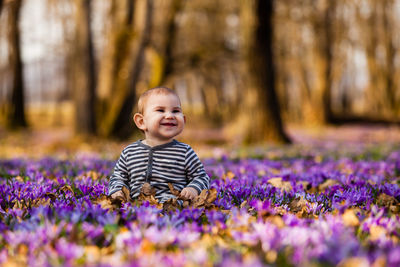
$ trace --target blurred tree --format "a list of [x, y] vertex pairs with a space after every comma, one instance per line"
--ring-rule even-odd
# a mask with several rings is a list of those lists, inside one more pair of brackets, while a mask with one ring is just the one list
[[249, 47], [249, 71], [253, 85], [249, 96], [251, 100], [247, 102], [248, 106], [244, 110], [249, 116], [250, 126], [246, 128], [245, 141], [249, 143], [264, 141], [271, 141], [285, 143], [289, 143], [290, 139], [284, 131], [281, 118], [279, 102], [275, 90], [275, 72], [273, 46], [273, 26], [274, 0], [257, 0], [255, 3], [255, 20], [253, 37]]
[[161, 85], [165, 83], [167, 79], [173, 72], [173, 53], [174, 45], [176, 41], [177, 33], [178, 32], [176, 20], [177, 20], [177, 16], [182, 10], [185, 3], [181, 0], [172, 0], [169, 11], [167, 15], [166, 23], [166, 33], [163, 35], [165, 36], [164, 47], [162, 54], [162, 67], [161, 74], [158, 81], [154, 81], [150, 87]]
[[278, 74], [279, 88], [282, 100], [291, 102], [285, 105], [289, 110], [283, 110], [290, 116], [293, 121], [316, 125], [322, 125], [332, 120], [333, 112], [333, 96], [334, 48], [338, 40], [336, 40], [337, 34], [341, 29], [337, 29], [336, 8], [338, 1], [320, 0], [301, 0], [295, 1], [287, 0], [277, 2], [278, 10], [275, 22], [277, 41]]
[[8, 28], [9, 66], [12, 72], [11, 95], [11, 101], [10, 101], [7, 113], [7, 126], [12, 129], [22, 127], [27, 127], [27, 123], [25, 115], [24, 81], [23, 70], [23, 65], [21, 57], [21, 47], [19, 23], [20, 19], [20, 13], [22, 5], [22, 0], [14, 0], [7, 3], [9, 8], [8, 17]]
[[[99, 127], [98, 131], [100, 135], [107, 136], [111, 136], [113, 131], [115, 121], [120, 111], [125, 96], [128, 89], [128, 76], [131, 63], [130, 56], [132, 53], [132, 41], [134, 34], [134, 13], [136, 2], [131, 0], [123, 1], [112, 0], [110, 4], [109, 17], [109, 28], [106, 34], [106, 45], [104, 55], [100, 61], [100, 71], [97, 92], [99, 103], [97, 113], [97, 119]], [[120, 95], [120, 97], [114, 97]]]
[[[399, 0], [332, 1], [324, 0], [282, 0], [273, 2], [273, 23], [269, 12], [271, 1], [191, 0], [107, 0], [47, 0], [62, 14], [58, 17], [62, 22], [64, 34], [49, 34], [49, 43], [58, 38], [60, 53], [65, 53], [65, 68], [67, 75], [64, 98], [74, 97], [76, 104], [76, 128], [81, 132], [124, 138], [130, 135], [135, 128], [129, 123], [137, 94], [150, 87], [161, 85], [174, 87], [181, 94], [186, 112], [200, 120], [205, 127], [228, 127], [241, 113], [248, 117], [238, 123], [240, 130], [258, 128], [247, 133], [248, 140], [272, 140], [284, 135], [282, 121], [293, 123], [313, 124], [359, 122], [397, 122], [400, 113], [399, 68], [398, 51], [400, 44], [396, 30], [400, 22], [397, 17]], [[12, 75], [2, 75], [6, 78], [1, 86], [11, 88], [1, 95], [4, 100], [3, 113], [8, 115], [9, 102], [23, 100], [23, 95], [12, 94]], [[8, 15], [9, 7], [19, 1], [0, 1], [0, 9], [4, 15]], [[11, 59], [11, 17], [7, 16], [7, 38], [10, 51], [7, 56]], [[51, 80], [55, 76], [39, 74], [35, 79], [42, 83]], [[22, 84], [22, 91], [34, 88], [30, 83]], [[17, 73], [14, 88], [18, 88], [17, 81], [22, 81]], [[247, 7], [251, 9], [246, 18], [242, 17]], [[0, 66], [11, 73], [14, 69], [4, 65]], [[268, 23], [273, 25], [274, 33], [266, 27]], [[249, 34], [242, 35], [244, 28]], [[26, 68], [26, 73], [35, 73]], [[98, 74], [94, 67], [99, 65]], [[8, 61], [4, 56], [0, 61]], [[279, 129], [275, 134], [271, 129]]]
[[[357, 48], [365, 53], [367, 76], [368, 82], [364, 91], [365, 103], [366, 109], [361, 113], [357, 113], [353, 111], [344, 112], [334, 117], [334, 123], [343, 123], [394, 124], [399, 123], [398, 115], [399, 113], [399, 96], [396, 84], [399, 82], [397, 78], [398, 66], [396, 63], [398, 44], [397, 45], [394, 29], [396, 25], [394, 1], [390, 0], [384, 1], [371, 0], [367, 1], [352, 3], [355, 7], [355, 23], [359, 30], [359, 34], [347, 37]], [[346, 101], [351, 102], [355, 102], [358, 100], [353, 98]]]
[[[179, 91], [183, 93], [183, 102], [190, 110], [201, 118], [211, 127], [220, 127], [224, 124], [230, 123], [238, 112], [238, 104], [241, 100], [241, 88], [242, 82], [239, 40], [240, 27], [239, 18], [240, 9], [239, 7], [240, 1], [214, 0], [207, 0], [199, 1], [177, 1], [179, 4], [177, 9], [173, 0], [168, 9], [172, 12], [176, 12], [174, 22], [169, 15], [161, 15], [161, 17], [170, 18], [169, 22], [174, 23], [175, 38], [169, 39], [169, 29], [164, 30], [165, 37], [159, 44], [172, 44], [171, 50], [171, 60], [165, 58], [172, 71], [167, 78], [166, 83], [170, 84], [175, 83]], [[166, 46], [161, 46], [156, 48], [163, 56]]]
[[320, 124], [332, 122], [333, 118], [332, 106], [332, 102], [331, 98], [332, 94], [332, 79], [333, 57], [333, 47], [335, 39], [334, 38], [333, 30], [335, 19], [336, 1], [326, 0], [313, 0], [312, 7], [313, 5], [313, 11], [311, 15], [311, 20], [315, 33], [316, 51], [317, 53], [316, 58], [317, 82], [314, 94], [315, 98], [312, 102], [314, 107], [314, 117]]
[[383, 72], [385, 99], [388, 107], [391, 112], [396, 114], [400, 109], [399, 102], [396, 95], [396, 83], [395, 79], [396, 75], [396, 67], [397, 49], [395, 44], [396, 42], [395, 38], [397, 29], [394, 22], [397, 14], [396, 8], [394, 0], [385, 0], [383, 1], [379, 1], [379, 7], [381, 10], [382, 16], [383, 44], [385, 51], [385, 66]]
[[95, 134], [96, 130], [95, 117], [95, 95], [96, 81], [93, 43], [90, 23], [91, 21], [91, 0], [74, 0], [75, 8], [75, 18], [76, 32], [74, 45], [73, 66], [73, 96], [75, 104], [75, 128], [78, 133], [87, 134]]
[[138, 41], [136, 54], [129, 59], [133, 62], [129, 74], [129, 78], [127, 88], [128, 93], [122, 105], [120, 113], [115, 122], [114, 127], [112, 132], [111, 132], [113, 136], [123, 139], [129, 137], [135, 130], [138, 131], [136, 127], [132, 127], [132, 124], [126, 123], [132, 120], [132, 113], [133, 109], [136, 104], [136, 92], [137, 86], [140, 80], [141, 73], [144, 63], [145, 51], [149, 44], [151, 31], [152, 22], [153, 6], [153, 0], [147, 0], [145, 3], [145, 7], [144, 24], [143, 28], [142, 33]]
[[[310, 54], [304, 41], [304, 34], [301, 33], [309, 28], [303, 10], [306, 5], [300, 5], [298, 1], [290, 0], [275, 1], [274, 27], [276, 70], [276, 89], [282, 104], [282, 115], [288, 122], [304, 122], [310, 110], [312, 111], [311, 99], [312, 85], [310, 78], [312, 70], [309, 65], [309, 60]], [[301, 51], [302, 56], [297, 56], [298, 51]]]
[[370, 96], [367, 100], [368, 103], [372, 112], [378, 113], [381, 108], [379, 93], [380, 90], [376, 90], [380, 87], [379, 85], [380, 75], [376, 55], [377, 48], [379, 44], [378, 23], [378, 16], [377, 12], [378, 10], [377, 1], [373, 0], [366, 4], [371, 8], [369, 14], [365, 14], [362, 10], [362, 6], [357, 6], [357, 21], [361, 28], [363, 33], [362, 40], [365, 45], [366, 54], [368, 66], [369, 85], [368, 94]]
[[144, 22], [142, 22], [142, 29], [138, 30], [140, 25], [134, 25], [135, 11], [139, 2], [131, 0], [123, 1], [113, 1], [111, 7], [111, 15], [113, 17], [109, 40], [100, 75], [99, 88], [98, 92], [100, 101], [99, 120], [98, 118], [100, 135], [108, 137], [126, 138], [130, 136], [136, 128], [127, 122], [132, 121], [132, 111], [136, 101], [136, 89], [144, 62], [145, 50], [149, 43], [150, 37], [153, 8], [153, 0], [140, 1], [144, 4]]

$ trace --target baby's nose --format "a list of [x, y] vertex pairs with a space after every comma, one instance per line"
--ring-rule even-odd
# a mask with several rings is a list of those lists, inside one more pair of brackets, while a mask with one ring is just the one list
[[173, 118], [174, 116], [175, 115], [171, 112], [166, 112], [165, 115], [166, 118]]

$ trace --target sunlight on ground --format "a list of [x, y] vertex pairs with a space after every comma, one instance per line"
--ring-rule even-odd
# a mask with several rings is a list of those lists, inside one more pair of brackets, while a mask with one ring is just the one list
[[[221, 155], [229, 153], [235, 156], [245, 156], [249, 154], [261, 154], [265, 156], [272, 157], [280, 154], [282, 149], [287, 149], [305, 150], [311, 148], [321, 147], [335, 149], [339, 146], [346, 150], [378, 145], [395, 146], [400, 143], [400, 127], [395, 127], [351, 125], [347, 126], [307, 127], [299, 125], [289, 125], [286, 129], [294, 142], [292, 146], [276, 146], [272, 144], [259, 144], [255, 146], [242, 147], [237, 140], [229, 139], [226, 129], [216, 127], [212, 128], [201, 122], [188, 120], [185, 130], [177, 139], [191, 145], [201, 157], [221, 157]], [[0, 158], [8, 158], [26, 156], [39, 158], [44, 156], [73, 157], [77, 154], [86, 154], [95, 153], [107, 158], [117, 158], [120, 152], [126, 145], [140, 137], [134, 137], [129, 140], [123, 141], [109, 140], [100, 138], [76, 136], [71, 126], [73, 122], [73, 107], [70, 102], [64, 102], [57, 105], [37, 105], [29, 106], [28, 119], [30, 126], [29, 131], [9, 132], [0, 127]]]
[[[191, 145], [202, 158], [209, 157], [215, 157], [219, 158], [223, 155], [229, 154], [235, 157], [240, 157], [252, 155], [263, 156], [273, 158], [286, 153], [290, 150], [304, 152], [308, 150], [322, 148], [326, 151], [330, 149], [335, 151], [341, 149], [349, 152], [379, 146], [388, 148], [398, 146], [400, 142], [400, 128], [350, 126], [336, 127], [326, 127], [319, 130], [296, 126], [288, 128], [294, 144], [287, 146], [281, 146], [270, 144], [260, 144], [252, 146], [240, 146], [237, 142], [224, 139], [223, 129], [197, 129], [189, 127], [177, 139]], [[71, 128], [63, 127], [38, 129], [33, 128], [27, 131], [9, 132], [0, 127], [0, 158], [22, 157], [27, 156], [37, 158], [47, 156], [57, 156], [63, 158], [72, 158], [80, 154], [98, 154], [105, 158], [117, 159], [123, 147], [136, 140], [135, 137], [125, 141], [111, 140], [93, 137], [76, 136]]]

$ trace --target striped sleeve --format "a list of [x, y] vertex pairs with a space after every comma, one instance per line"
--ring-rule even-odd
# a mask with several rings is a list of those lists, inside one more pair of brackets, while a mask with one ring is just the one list
[[209, 189], [210, 178], [209, 177], [206, 173], [204, 169], [204, 167], [197, 155], [192, 148], [188, 145], [188, 147], [186, 153], [185, 165], [186, 171], [187, 176], [189, 184], [188, 183], [187, 187], [191, 187], [196, 189], [198, 191], [199, 195], [201, 191], [205, 189]]
[[115, 166], [114, 171], [110, 178], [110, 181], [108, 187], [108, 195], [110, 195], [122, 189], [123, 185], [129, 189], [128, 181], [129, 177], [128, 173], [126, 157], [126, 150], [124, 149], [121, 154]]

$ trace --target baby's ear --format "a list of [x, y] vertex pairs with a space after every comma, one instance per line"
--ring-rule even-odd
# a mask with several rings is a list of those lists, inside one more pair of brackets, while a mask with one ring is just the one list
[[143, 115], [139, 113], [135, 113], [133, 117], [133, 119], [136, 125], [140, 130], [145, 131], [146, 129], [146, 127], [144, 121]]

